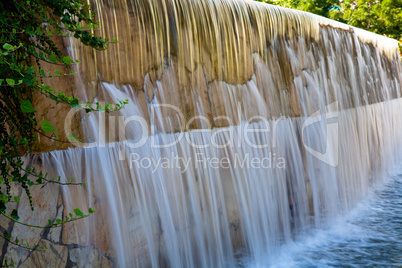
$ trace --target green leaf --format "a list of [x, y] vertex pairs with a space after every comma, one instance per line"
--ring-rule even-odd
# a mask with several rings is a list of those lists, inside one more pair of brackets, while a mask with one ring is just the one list
[[92, 214], [96, 211], [91, 208], [88, 209], [89, 214]]
[[64, 57], [62, 59], [63, 63], [67, 65], [71, 64], [72, 61], [69, 56]]
[[83, 217], [84, 215], [85, 214], [78, 209], [75, 209], [73, 210], [75, 214], [79, 217]]
[[54, 63], [57, 63], [57, 60], [55, 55], [53, 54], [52, 53], [49, 57], [50, 61]]
[[17, 210], [14, 209], [11, 214], [11, 216], [14, 220], [18, 221], [19, 219], [18, 213]]
[[11, 86], [15, 85], [15, 81], [16, 80], [7, 78], [6, 80], [7, 84]]
[[22, 101], [20, 107], [22, 112], [25, 113], [33, 113], [37, 111], [33, 108], [31, 101], [30, 103], [30, 100], [26, 99]]
[[17, 202], [21, 199], [20, 198], [19, 196], [15, 196], [14, 199], [15, 202]]
[[13, 46], [7, 43], [6, 42], [3, 46], [4, 49], [8, 50], [12, 50], [15, 48]]
[[0, 195], [0, 201], [4, 203], [7, 203], [8, 197], [8, 196], [2, 193]]
[[51, 125], [49, 121], [45, 120], [43, 120], [41, 124], [41, 128], [46, 132], [52, 132], [56, 130], [58, 129], [56, 128], [52, 125]]
[[74, 134], [70, 133], [69, 138], [70, 141], [76, 141], [77, 139], [77, 138]]
[[56, 70], [54, 71], [56, 75], [60, 76], [60, 71], [58, 70]]
[[81, 104], [79, 104], [78, 98], [75, 98], [68, 104], [75, 109], [79, 109], [82, 108]]

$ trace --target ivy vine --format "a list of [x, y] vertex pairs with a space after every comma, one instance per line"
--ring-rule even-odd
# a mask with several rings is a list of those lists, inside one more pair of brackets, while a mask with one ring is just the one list
[[[32, 97], [34, 92], [38, 92], [55, 101], [55, 105], [65, 103], [76, 109], [84, 109], [87, 113], [96, 111], [109, 112], [122, 109], [129, 100], [119, 101], [119, 103], [103, 105], [88, 103], [80, 103], [77, 97], [67, 96], [64, 92], [52, 88], [44, 82], [48, 78], [57, 79], [66, 75], [74, 75], [70, 65], [78, 64], [80, 60], [74, 60], [58, 49], [52, 36], [71, 36], [79, 40], [83, 44], [98, 50], [107, 49], [108, 45], [118, 41], [105, 39], [94, 35], [94, 30], [98, 28], [98, 23], [94, 17], [94, 13], [90, 6], [81, 0], [1, 0], [0, 5], [0, 216], [5, 217], [18, 224], [36, 228], [52, 228], [61, 226], [69, 222], [84, 218], [95, 212], [91, 207], [87, 214], [77, 209], [63, 219], [49, 220], [48, 224], [43, 227], [19, 221], [18, 210], [14, 209], [11, 214], [7, 214], [7, 209], [12, 202], [19, 202], [20, 196], [13, 196], [11, 189], [12, 184], [18, 185], [28, 197], [31, 209], [34, 211], [33, 201], [30, 190], [32, 186], [52, 183], [69, 186], [74, 185], [82, 185], [86, 182], [74, 183], [72, 178], [70, 183], [64, 178], [48, 178], [47, 174], [25, 164], [21, 156], [33, 152], [37, 146], [37, 139], [38, 133], [46, 137], [58, 140], [55, 127], [46, 119], [38, 123]], [[0, 226], [1, 231], [0, 236], [10, 243], [29, 249], [36, 250], [44, 249], [36, 245], [31, 245], [7, 232], [6, 228]], [[43, 62], [61, 66], [69, 71], [56, 70], [52, 72], [44, 70], [42, 66]], [[13, 266], [16, 262], [5, 260], [3, 255], [0, 260], [2, 266]], [[73, 141], [78, 138], [70, 135], [69, 140]]]

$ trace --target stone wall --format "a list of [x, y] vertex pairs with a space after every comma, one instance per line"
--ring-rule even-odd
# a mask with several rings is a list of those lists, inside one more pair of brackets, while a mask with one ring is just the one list
[[[193, 6], [187, 0], [181, 3], [182, 10], [177, 9], [176, 3], [168, 1], [162, 5], [158, 0], [133, 2], [120, 0], [111, 0], [106, 2], [95, 1], [93, 5], [101, 24], [96, 34], [122, 41], [112, 45], [105, 51], [94, 51], [69, 38], [57, 39], [59, 46], [73, 57], [81, 60], [80, 64], [72, 66], [77, 75], [48, 80], [51, 86], [63, 90], [66, 94], [79, 97], [82, 101], [114, 103], [115, 99], [104, 83], [112, 83], [128, 97], [131, 107], [138, 109], [138, 113], [149, 125], [156, 124], [158, 131], [167, 132], [187, 131], [191, 129], [220, 127], [235, 124], [257, 115], [272, 119], [281, 116], [295, 117], [308, 115], [316, 111], [322, 100], [328, 105], [336, 100], [340, 102], [340, 109], [346, 109], [374, 103], [400, 96], [401, 69], [396, 41], [382, 37], [310, 14], [257, 3], [240, 1], [234, 9], [219, 2], [199, 3]], [[64, 121], [71, 108], [63, 104], [58, 105], [42, 96], [35, 96], [34, 103], [39, 122], [45, 118], [58, 128], [57, 135], [67, 142], [70, 130], [84, 141], [89, 141], [91, 123], [84, 111], [72, 112], [71, 127]], [[70, 143], [63, 143], [40, 137], [38, 152], [57, 150], [77, 146]], [[160, 118], [151, 118], [154, 104], [167, 104], [175, 106], [182, 114], [167, 108], [160, 109]], [[389, 87], [391, 94], [385, 95], [381, 93], [383, 87]], [[117, 134], [106, 139], [112, 142], [120, 139]], [[220, 116], [228, 116], [232, 122], [221, 119], [213, 120]], [[197, 116], [204, 116], [209, 124], [198, 118], [191, 120]], [[61, 66], [47, 66], [52, 70]], [[257, 102], [259, 109], [253, 108]], [[121, 113], [112, 113], [115, 117]]]
[[[62, 50], [81, 60], [81, 64], [73, 66], [76, 75], [50, 80], [48, 84], [84, 101], [113, 103], [115, 96], [126, 96], [130, 101], [127, 109], [105, 116], [105, 143], [125, 140], [112, 125], [112, 116], [136, 114], [143, 118], [152, 133], [180, 133], [202, 128], [211, 129], [237, 125], [258, 115], [272, 120], [282, 116], [289, 118], [289, 131], [281, 132], [285, 142], [283, 154], [289, 156], [289, 162], [295, 161], [290, 152], [291, 142], [301, 143], [300, 120], [329, 104], [338, 101], [338, 110], [352, 113], [357, 124], [356, 109], [399, 98], [401, 91], [402, 72], [396, 41], [381, 37], [309, 14], [251, 2], [235, 1], [146, 1], [100, 0], [93, 3], [101, 28], [96, 34], [123, 41], [104, 51], [94, 51], [69, 38], [57, 39], [57, 43]], [[48, 219], [62, 218], [77, 207], [84, 211], [93, 206], [97, 212], [87, 219], [58, 228], [48, 229], [34, 229], [12, 223], [2, 222], [13, 234], [22, 237], [32, 245], [36, 242], [49, 248], [45, 251], [29, 251], [2, 241], [2, 256], [14, 259], [20, 266], [77, 267], [104, 267], [119, 266], [118, 259], [125, 259], [129, 253], [134, 266], [149, 266], [151, 262], [149, 237], [144, 236], [146, 227], [156, 246], [159, 266], [168, 265], [165, 225], [158, 209], [149, 208], [149, 226], [141, 222], [144, 212], [139, 196], [157, 194], [139, 189], [155, 176], [130, 169], [127, 162], [119, 162], [120, 152], [115, 148], [74, 148], [77, 144], [59, 142], [40, 137], [37, 155], [29, 157], [34, 165], [48, 167], [49, 176], [88, 181], [84, 186], [58, 187], [51, 185], [33, 191], [36, 214], [30, 213], [25, 194], [20, 192], [21, 200], [18, 206], [22, 221], [40, 225], [46, 224]], [[97, 141], [98, 120], [104, 115], [89, 115], [82, 111], [75, 111], [63, 104], [58, 105], [40, 95], [34, 95], [34, 105], [38, 113], [38, 121], [46, 119], [58, 128], [57, 135], [65, 141], [71, 131], [84, 142]], [[299, 205], [312, 214], [316, 212], [319, 201], [313, 201], [312, 177], [323, 172], [318, 164], [311, 165], [304, 150], [300, 149], [302, 171], [293, 173], [303, 178], [299, 182], [287, 173], [276, 175], [283, 179], [286, 196], [282, 206], [290, 216]], [[227, 213], [230, 234], [234, 250], [245, 245], [235, 191], [234, 176], [227, 170], [219, 174], [223, 197], [228, 205], [223, 209], [219, 207], [219, 213]], [[205, 175], [196, 174], [192, 177], [186, 173], [178, 183], [183, 189], [202, 181], [206, 186]], [[344, 165], [351, 169], [339, 170], [340, 177], [345, 178], [352, 174], [360, 174], [358, 168], [349, 166], [356, 159], [345, 157]], [[363, 138], [374, 138], [369, 150], [374, 152], [383, 150], [383, 144], [374, 142], [375, 138], [387, 134], [382, 132], [371, 136], [371, 132]], [[377, 169], [383, 159], [377, 155], [374, 160], [367, 160], [364, 172]], [[296, 204], [297, 183], [303, 184], [304, 204]], [[179, 109], [154, 109], [154, 104], [169, 104]], [[138, 133], [130, 128], [126, 136], [135, 139]], [[188, 201], [189, 192], [185, 192], [179, 199]], [[59, 66], [44, 65], [44, 69], [53, 70]], [[65, 120], [73, 115], [68, 130]], [[153, 151], [143, 149], [142, 154], [147, 155]], [[374, 133], [369, 122], [364, 121]], [[279, 193], [272, 188], [272, 195]], [[197, 185], [195, 192], [201, 192]], [[202, 115], [208, 123], [200, 119]], [[344, 126], [345, 134], [349, 126]]]

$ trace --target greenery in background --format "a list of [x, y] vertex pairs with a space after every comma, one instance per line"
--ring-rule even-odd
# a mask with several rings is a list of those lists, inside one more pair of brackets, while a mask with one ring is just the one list
[[273, 1], [267, 0], [256, 0], [258, 1], [290, 8], [306, 11], [345, 23], [357, 27], [382, 35], [398, 40], [401, 56], [402, 54], [402, 0], [367, 1], [357, 0], [342, 0], [344, 1], [334, 0], [325, 1], [319, 0], [308, 0], [304, 1], [298, 0], [294, 1], [284, 0]]
[[[11, 187], [22, 187], [29, 200], [32, 211], [34, 210], [30, 188], [49, 183], [56, 183], [64, 185], [82, 185], [82, 183], [65, 182], [65, 178], [54, 179], [25, 164], [21, 156], [34, 151], [37, 145], [37, 135], [60, 141], [55, 132], [56, 128], [46, 120], [39, 122], [33, 104], [32, 96], [39, 93], [54, 100], [54, 104], [65, 103], [76, 109], [84, 109], [88, 112], [95, 111], [102, 111], [109, 112], [123, 108], [127, 100], [114, 104], [102, 106], [90, 103], [80, 104], [78, 99], [52, 88], [45, 83], [47, 81], [68, 75], [72, 75], [71, 65], [77, 64], [80, 60], [74, 60], [60, 51], [54, 41], [61, 36], [72, 36], [80, 40], [83, 44], [96, 49], [102, 50], [107, 48], [109, 40], [94, 36], [93, 29], [97, 27], [97, 21], [94, 20], [93, 13], [89, 6], [80, 0], [1, 0], [0, 5], [0, 175], [0, 216], [8, 218], [18, 224], [40, 228], [52, 228], [88, 216], [78, 209], [64, 219], [49, 220], [48, 225], [44, 226], [37, 226], [19, 221], [18, 211], [9, 207], [19, 201], [21, 196], [12, 194]], [[1, 230], [0, 236], [9, 242], [28, 249], [40, 249], [38, 245], [33, 245], [23, 242], [23, 238], [14, 237], [5, 226], [0, 226]], [[42, 68], [43, 63], [57, 65], [64, 70], [47, 71]], [[4, 261], [4, 256], [0, 256], [1, 265], [9, 266], [10, 262]], [[72, 141], [77, 138], [72, 135], [68, 138]], [[89, 209], [88, 214], [93, 214], [93, 210]], [[40, 213], [39, 210], [32, 213]]]

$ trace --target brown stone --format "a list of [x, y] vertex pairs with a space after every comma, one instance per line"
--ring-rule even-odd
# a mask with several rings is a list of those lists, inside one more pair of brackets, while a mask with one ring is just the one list
[[67, 263], [68, 251], [67, 247], [60, 245], [54, 244], [46, 240], [42, 240], [39, 244], [48, 249], [40, 251], [37, 250], [32, 252], [32, 254], [18, 267], [26, 268], [35, 267], [44, 267], [48, 268], [53, 267], [66, 267]]

